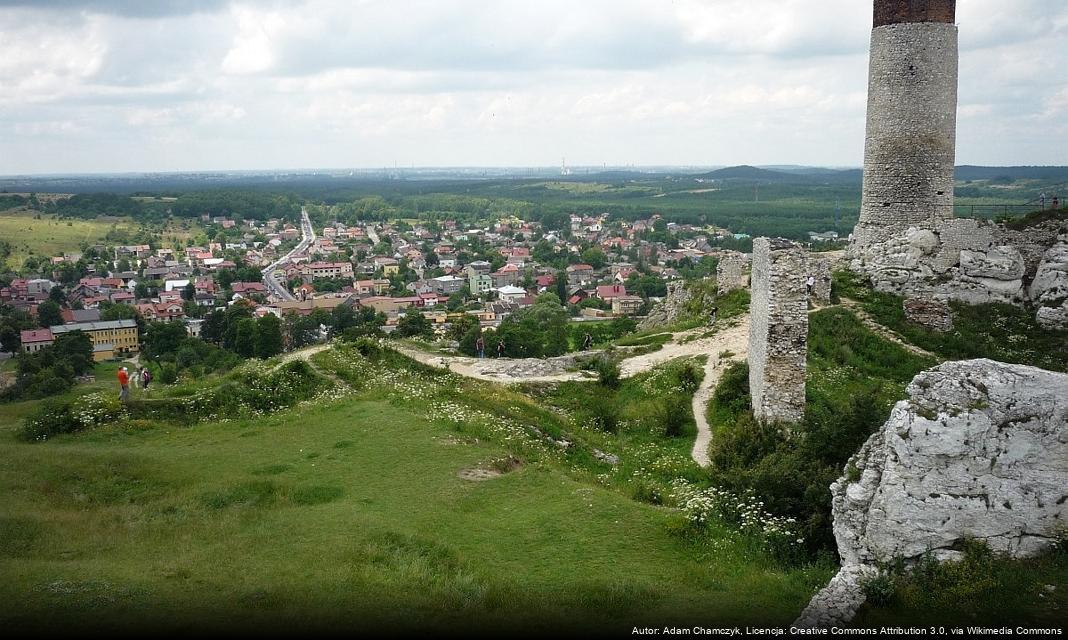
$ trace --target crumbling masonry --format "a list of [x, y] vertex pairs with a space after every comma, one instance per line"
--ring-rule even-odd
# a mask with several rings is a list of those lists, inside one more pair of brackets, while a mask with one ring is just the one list
[[801, 421], [804, 415], [808, 320], [806, 283], [808, 259], [806, 252], [794, 242], [781, 239], [758, 238], [754, 240], [752, 259], [752, 295], [750, 309], [749, 374], [750, 390], [754, 414], [758, 419], [771, 422], [794, 423]]
[[718, 294], [723, 295], [733, 290], [744, 289], [749, 285], [748, 262], [747, 256], [739, 252], [729, 251], [723, 253], [718, 260], [716, 271]]

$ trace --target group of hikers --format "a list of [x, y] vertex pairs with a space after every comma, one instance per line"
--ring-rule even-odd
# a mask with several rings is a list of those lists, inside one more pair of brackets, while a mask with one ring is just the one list
[[[485, 341], [483, 336], [479, 335], [476, 341], [475, 346], [476, 351], [480, 359], [485, 358]], [[500, 339], [496, 347], [497, 357], [500, 358], [504, 356], [505, 348], [505, 344], [503, 339]]]
[[117, 372], [117, 376], [120, 387], [119, 399], [124, 404], [128, 403], [129, 399], [129, 388], [131, 379], [135, 386], [140, 386], [146, 393], [153, 379], [151, 371], [146, 367], [139, 367], [137, 372], [132, 376], [126, 366], [121, 366]]

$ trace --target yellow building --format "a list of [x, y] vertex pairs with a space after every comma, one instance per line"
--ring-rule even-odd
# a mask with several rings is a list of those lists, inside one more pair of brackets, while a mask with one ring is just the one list
[[82, 331], [89, 336], [94, 348], [94, 361], [100, 361], [128, 355], [139, 352], [139, 344], [136, 320], [130, 319], [121, 320], [74, 323], [50, 327], [53, 337], [74, 331]]

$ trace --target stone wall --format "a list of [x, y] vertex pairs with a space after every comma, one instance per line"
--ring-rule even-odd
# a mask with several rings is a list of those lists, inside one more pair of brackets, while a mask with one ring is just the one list
[[903, 302], [903, 312], [907, 320], [931, 330], [944, 333], [952, 331], [954, 326], [951, 307], [944, 302], [928, 298], [905, 298]]
[[812, 299], [821, 304], [830, 304], [832, 281], [832, 261], [827, 257], [818, 253], [809, 253], [805, 273], [806, 278], [811, 275], [814, 279]]
[[716, 272], [718, 294], [722, 295], [734, 290], [747, 288], [749, 286], [748, 257], [743, 253], [731, 251], [726, 251], [719, 257]]
[[806, 276], [808, 257], [805, 251], [795, 243], [780, 239], [758, 238], [754, 240], [752, 266], [752, 294], [750, 307], [749, 380], [754, 415], [760, 420], [789, 423], [799, 422], [804, 416], [808, 318], [807, 309]]
[[888, 23], [873, 29], [871, 37], [865, 152], [860, 219], [854, 233], [855, 242], [861, 246], [882, 241], [910, 226], [926, 227], [938, 220], [951, 218], [954, 192], [955, 121], [957, 98], [957, 28], [950, 22]]
[[831, 485], [833, 527], [843, 567], [838, 577], [810, 603], [798, 622], [804, 626], [824, 626], [846, 622], [863, 601], [862, 578], [875, 573], [878, 563], [899, 558], [911, 563], [930, 553], [939, 560], [960, 558], [959, 544], [966, 538], [982, 539], [995, 551], [1026, 558], [1050, 550], [1068, 518], [1065, 490], [1068, 485], [1068, 374], [981, 359], [944, 363], [917, 375], [907, 387], [908, 399], [896, 403], [888, 420], [849, 461], [844, 475]]

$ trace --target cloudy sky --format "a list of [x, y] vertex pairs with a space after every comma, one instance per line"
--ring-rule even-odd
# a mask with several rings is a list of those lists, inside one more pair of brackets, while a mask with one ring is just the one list
[[[311, 0], [304, 2], [193, 0], [0, 0], [0, 174], [67, 172], [411, 166], [527, 166], [624, 164], [766, 164], [859, 165], [862, 159], [868, 37], [871, 25], [870, 0]], [[961, 53], [957, 161], [962, 164], [1068, 164], [1068, 4], [1061, 0], [958, 0]]]

